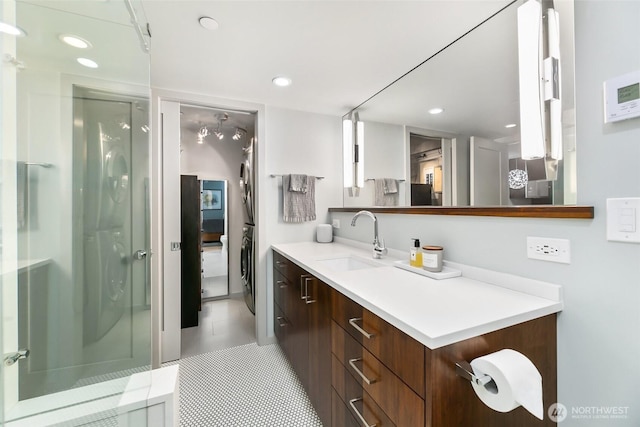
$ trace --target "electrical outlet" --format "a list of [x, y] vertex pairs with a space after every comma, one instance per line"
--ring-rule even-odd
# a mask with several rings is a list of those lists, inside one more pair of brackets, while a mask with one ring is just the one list
[[338, 229], [340, 228], [340, 220], [338, 219], [333, 219], [332, 222], [332, 227]]
[[566, 239], [540, 238], [539, 237], [527, 237], [527, 258], [554, 262], [570, 264], [570, 241]]

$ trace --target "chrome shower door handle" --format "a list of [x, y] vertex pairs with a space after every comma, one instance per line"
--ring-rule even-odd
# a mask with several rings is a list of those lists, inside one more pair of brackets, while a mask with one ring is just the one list
[[139, 249], [141, 250], [137, 250], [134, 254], [134, 259], [137, 260], [142, 260], [146, 258], [147, 256], [147, 251], [145, 250]]
[[15, 364], [18, 360], [28, 358], [30, 354], [30, 350], [28, 349], [22, 349], [18, 351], [13, 353], [5, 354], [4, 359], [4, 364], [7, 366], [11, 366]]

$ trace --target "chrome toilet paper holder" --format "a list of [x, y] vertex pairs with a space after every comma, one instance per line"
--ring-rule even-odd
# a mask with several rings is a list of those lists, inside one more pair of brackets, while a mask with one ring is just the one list
[[471, 366], [469, 362], [463, 361], [456, 363], [456, 374], [461, 377], [469, 381], [477, 384], [483, 386], [485, 386], [494, 380], [491, 376], [484, 374], [480, 376], [475, 375]]

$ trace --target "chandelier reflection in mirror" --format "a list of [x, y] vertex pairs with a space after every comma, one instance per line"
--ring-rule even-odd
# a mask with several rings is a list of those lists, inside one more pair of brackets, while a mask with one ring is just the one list
[[528, 182], [528, 175], [526, 171], [521, 169], [514, 169], [509, 171], [508, 178], [508, 184], [510, 189], [516, 190], [525, 188]]

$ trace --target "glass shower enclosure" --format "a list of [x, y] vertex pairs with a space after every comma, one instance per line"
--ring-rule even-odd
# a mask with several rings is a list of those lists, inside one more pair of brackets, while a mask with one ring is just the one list
[[23, 30], [16, 35], [0, 31], [2, 66], [0, 104], [1, 286], [1, 312], [2, 396], [0, 404], [0, 424], [37, 426], [59, 423], [82, 425], [118, 418], [118, 404], [125, 389], [133, 387], [129, 378], [135, 374], [140, 388], [146, 387], [151, 367], [151, 330], [149, 248], [149, 179], [150, 119], [148, 39], [132, 17], [144, 22], [141, 4], [127, 0], [106, 2], [31, 2], [2, 0], [0, 21]]

